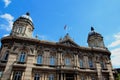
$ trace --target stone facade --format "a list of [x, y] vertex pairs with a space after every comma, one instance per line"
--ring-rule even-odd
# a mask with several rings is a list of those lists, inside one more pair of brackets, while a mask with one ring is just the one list
[[[57, 42], [51, 42], [37, 39], [32, 37], [32, 32], [34, 28], [33, 23], [27, 12], [26, 16], [18, 18], [14, 23], [10, 36], [4, 37], [3, 37], [1, 41], [2, 45], [0, 51], [0, 79], [3, 80], [114, 80], [113, 74], [111, 61], [110, 58], [111, 53], [110, 52], [107, 48], [105, 48], [102, 36], [100, 34], [96, 34], [96, 32], [91, 27], [91, 31], [88, 36], [88, 43], [89, 47], [82, 47], [75, 43], [70, 37], [68, 33], [66, 34], [64, 38]], [[23, 27], [20, 30], [19, 27]], [[101, 42], [97, 42], [97, 41], [97, 40]], [[92, 37], [96, 36], [95, 37], [95, 38]]]

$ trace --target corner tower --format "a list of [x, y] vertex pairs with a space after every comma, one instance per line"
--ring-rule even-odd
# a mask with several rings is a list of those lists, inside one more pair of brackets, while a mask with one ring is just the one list
[[34, 29], [33, 23], [29, 13], [25, 13], [27, 14], [21, 16], [13, 23], [13, 27], [10, 35], [12, 36], [16, 36], [25, 37], [32, 38], [32, 33]]
[[102, 35], [96, 32], [95, 32], [93, 27], [91, 27], [91, 30], [88, 35], [88, 39], [87, 42], [89, 47], [94, 47], [105, 48], [105, 47]]

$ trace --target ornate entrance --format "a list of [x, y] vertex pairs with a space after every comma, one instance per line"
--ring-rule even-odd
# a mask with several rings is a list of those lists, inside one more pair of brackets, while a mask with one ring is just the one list
[[66, 80], [74, 80], [74, 74], [66, 74]]

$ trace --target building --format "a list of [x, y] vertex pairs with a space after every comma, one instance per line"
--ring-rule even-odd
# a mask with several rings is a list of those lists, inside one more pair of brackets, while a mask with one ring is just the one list
[[102, 35], [99, 33], [95, 32], [94, 28], [92, 27], [91, 26], [91, 31], [89, 32], [87, 41], [88, 43], [88, 47], [84, 47], [80, 46], [74, 42], [67, 32], [67, 34], [62, 38], [57, 42], [53, 42], [41, 40], [32, 37], [32, 33], [34, 29], [34, 24], [33, 26], [32, 20], [28, 12], [27, 14], [20, 17], [14, 22], [12, 30], [9, 36], [3, 37], [1, 40], [2, 46], [1, 44], [0, 55], [0, 74], [1, 80], [114, 80], [113, 74], [113, 70], [110, 58], [111, 52], [105, 47]]

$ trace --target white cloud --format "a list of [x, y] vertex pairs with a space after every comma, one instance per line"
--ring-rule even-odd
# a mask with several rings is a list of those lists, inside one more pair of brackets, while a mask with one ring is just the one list
[[109, 44], [108, 47], [112, 49], [110, 50], [112, 54], [111, 55], [111, 60], [114, 68], [119, 68], [120, 66], [120, 32], [119, 32], [113, 35], [113, 37], [114, 41]]
[[11, 15], [7, 13], [6, 13], [2, 15], [0, 15], [0, 18], [4, 19], [7, 23], [3, 24], [5, 23], [1, 24], [0, 25], [0, 29], [7, 29], [5, 30], [10, 31], [12, 29], [14, 17]]
[[5, 34], [5, 35], [2, 36], [4, 37], [9, 36], [9, 34]]
[[3, 0], [5, 4], [5, 8], [6, 7], [11, 3], [11, 0]]
[[111, 57], [113, 66], [115, 67], [113, 68], [117, 68], [120, 67], [120, 48], [116, 48], [112, 50], [111, 49], [112, 56]]
[[118, 33], [113, 36], [115, 38], [115, 42], [114, 40], [110, 45], [107, 46], [110, 47], [115, 47], [119, 45], [120, 45], [120, 32]]

